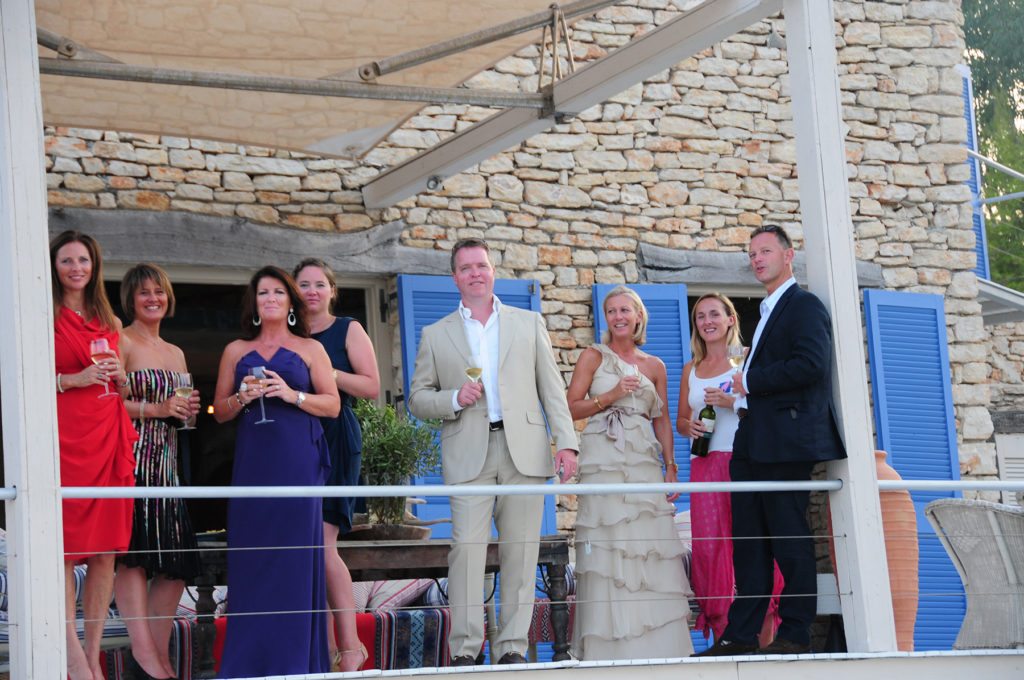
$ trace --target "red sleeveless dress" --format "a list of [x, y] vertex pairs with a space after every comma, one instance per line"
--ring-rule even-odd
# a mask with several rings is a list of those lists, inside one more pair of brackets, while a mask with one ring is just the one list
[[[134, 461], [133, 445], [138, 437], [120, 397], [100, 398], [104, 387], [95, 385], [57, 393], [57, 413], [60, 448], [61, 486], [134, 486]], [[68, 499], [63, 501], [63, 528], [65, 561], [80, 562], [99, 553], [127, 551], [131, 537], [133, 499]], [[118, 351], [119, 333], [101, 327], [97, 319], [87, 322], [66, 308], [62, 308], [55, 322], [55, 364], [57, 373], [68, 375], [79, 372], [91, 364], [89, 346], [92, 340], [105, 336], [114, 352]]]

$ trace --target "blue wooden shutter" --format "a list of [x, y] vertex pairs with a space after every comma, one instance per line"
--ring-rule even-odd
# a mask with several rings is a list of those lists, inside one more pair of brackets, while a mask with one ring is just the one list
[[[942, 296], [871, 290], [865, 290], [864, 297], [874, 409], [878, 448], [887, 451], [889, 463], [904, 478], [910, 480], [955, 480], [960, 479], [943, 300]], [[951, 650], [965, 613], [965, 600], [959, 576], [923, 514], [924, 505], [937, 498], [960, 496], [959, 492], [911, 492], [917, 514], [920, 555], [919, 559], [920, 599], [915, 632], [915, 651]]]
[[[686, 482], [689, 478], [689, 441], [675, 432], [675, 423], [678, 411], [680, 382], [683, 365], [691, 358], [689, 340], [690, 335], [687, 305], [687, 293], [685, 284], [635, 284], [628, 286], [639, 295], [647, 308], [649, 315], [647, 341], [642, 350], [659, 357], [666, 364], [668, 405], [674, 436], [674, 453], [679, 469], [679, 479]], [[602, 304], [605, 296], [615, 286], [610, 284], [597, 284], [592, 288], [595, 325], [595, 341], [599, 342], [606, 327]], [[676, 505], [684, 510], [689, 508], [688, 495], [682, 495]]]
[[[975, 250], [977, 259], [974, 271], [979, 278], [990, 279], [986, 231], [985, 226], [984, 209], [980, 201], [982, 197], [982, 186], [981, 163], [977, 159], [968, 158], [970, 173], [968, 183], [972, 198], [972, 224], [976, 237]], [[967, 128], [967, 138], [966, 145], [970, 150], [978, 152], [978, 145], [976, 118], [974, 108], [972, 79], [970, 69], [960, 64], [958, 68], [962, 76], [962, 92], [964, 112]]]
[[[423, 328], [439, 320], [457, 309], [461, 298], [451, 276], [399, 275], [398, 280], [400, 330], [403, 370], [404, 394], [408, 395], [420, 337]], [[540, 312], [540, 285], [533, 280], [496, 279], [495, 293], [504, 305]], [[425, 520], [451, 517], [448, 497], [427, 497], [427, 504], [415, 506], [415, 511], [418, 517]], [[542, 534], [557, 534], [554, 496], [546, 496]], [[450, 524], [440, 524], [432, 526], [432, 536], [436, 538], [450, 538]], [[415, 479], [414, 484], [442, 484], [440, 469], [434, 474]]]

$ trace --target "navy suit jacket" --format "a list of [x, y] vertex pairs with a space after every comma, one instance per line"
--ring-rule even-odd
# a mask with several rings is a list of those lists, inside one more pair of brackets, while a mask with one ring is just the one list
[[814, 295], [794, 285], [785, 291], [770, 315], [746, 370], [748, 393], [748, 412], [740, 421], [734, 442], [734, 458], [746, 458], [759, 463], [811, 462], [846, 458], [846, 452], [838, 430], [831, 383], [832, 337], [830, 317], [822, 302]]

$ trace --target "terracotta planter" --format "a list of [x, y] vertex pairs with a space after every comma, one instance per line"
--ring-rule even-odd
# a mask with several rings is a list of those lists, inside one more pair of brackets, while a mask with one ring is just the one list
[[[909, 492], [905, 490], [880, 492], [881, 510], [898, 651], [914, 651], [914, 633], [919, 597], [918, 562], [919, 548], [917, 533], [916, 514]], [[875, 452], [877, 480], [901, 480], [899, 475], [886, 461], [887, 453], [879, 450]], [[836, 573], [835, 552], [831, 515], [829, 511], [828, 517], [829, 547], [833, 573]]]
[[[905, 490], [879, 492], [893, 605], [898, 650], [910, 652], [914, 650], [914, 630], [918, 607], [919, 591], [918, 566], [919, 548], [917, 532], [916, 513], [909, 492]], [[882, 480], [901, 480], [900, 476], [886, 461], [886, 451], [875, 451], [877, 479]]]

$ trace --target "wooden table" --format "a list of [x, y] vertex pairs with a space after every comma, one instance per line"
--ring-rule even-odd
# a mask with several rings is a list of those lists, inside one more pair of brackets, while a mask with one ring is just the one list
[[[338, 550], [349, 569], [353, 581], [367, 581], [446, 577], [448, 573], [447, 559], [452, 543], [450, 539], [431, 539], [420, 541], [339, 541]], [[198, 589], [197, 616], [198, 669], [200, 678], [214, 678], [213, 642], [215, 636], [213, 587], [226, 582], [226, 545], [224, 532], [198, 536], [203, 572], [192, 582]], [[566, 600], [565, 566], [569, 563], [568, 540], [563, 534], [540, 537], [538, 564], [542, 569], [551, 604], [551, 615], [554, 640], [554, 661], [569, 659], [568, 626], [569, 615]], [[498, 545], [493, 543], [487, 547], [486, 572], [499, 572]]]

